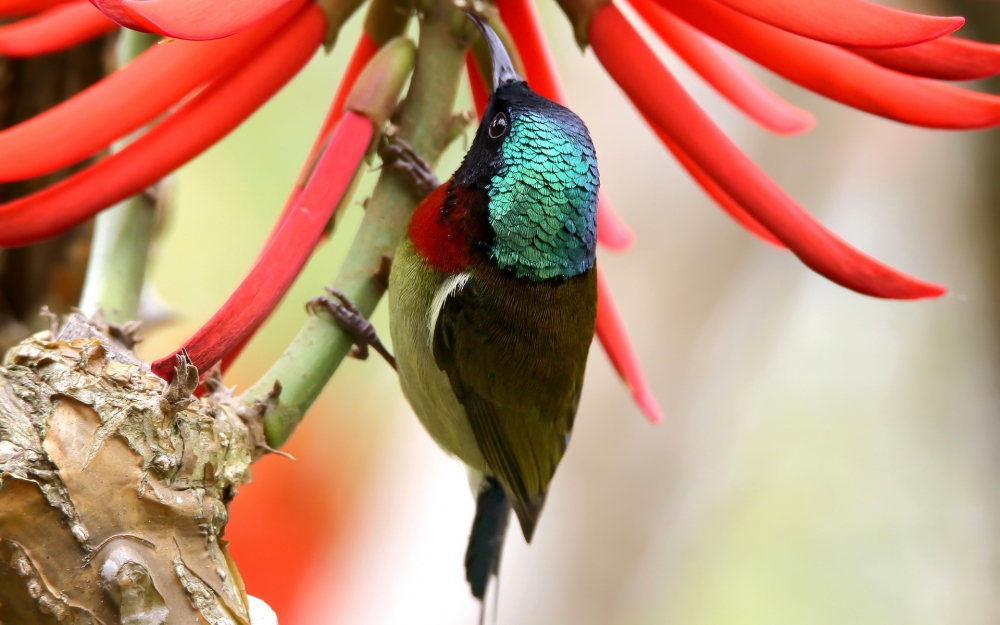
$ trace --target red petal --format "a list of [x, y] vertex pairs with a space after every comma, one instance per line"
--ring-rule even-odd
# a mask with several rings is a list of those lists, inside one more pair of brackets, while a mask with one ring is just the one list
[[938, 39], [914, 46], [904, 48], [880, 50], [855, 48], [851, 51], [885, 67], [913, 75], [936, 79], [960, 81], [981, 79], [1000, 74], [1000, 46], [978, 42], [951, 36]]
[[32, 57], [60, 51], [94, 39], [116, 28], [117, 24], [110, 20], [86, 0], [76, 0], [69, 3], [49, 9], [39, 15], [0, 27], [0, 54], [9, 57]]
[[345, 104], [360, 74], [381, 48], [366, 31], [362, 31], [358, 41], [336, 91], [334, 99], [322, 126], [312, 153], [317, 153], [321, 143], [330, 132], [344, 113]]
[[206, 40], [226, 37], [239, 32], [270, 15], [291, 1], [298, 4], [297, 0], [123, 0], [122, 4], [125, 14], [151, 31], [186, 40]]
[[70, 0], [0, 0], [0, 17], [16, 17], [38, 13], [59, 5]]
[[[832, 99], [865, 111], [909, 124], [934, 128], [967, 129], [985, 128], [1000, 123], [1000, 98], [925, 79], [912, 77], [884, 68], [843, 49], [797, 36], [746, 17], [711, 0], [655, 0], [661, 5], [696, 28], [799, 85]], [[635, 7], [652, 0], [630, 0]]]
[[[318, 155], [327, 141], [331, 130], [343, 116], [345, 103], [360, 73], [379, 50], [378, 46], [365, 30], [361, 35], [340, 83], [326, 118], [316, 139], [297, 183], [292, 189], [279, 218], [279, 225], [292, 212], [302, 192], [307, 178], [313, 170]], [[266, 319], [266, 317], [235, 346], [228, 350], [222, 360], [222, 369], [224, 373], [238, 357]], [[264, 250], [281, 230], [280, 225], [270, 233]]]
[[636, 9], [651, 28], [697, 73], [735, 106], [767, 129], [780, 134], [797, 134], [814, 128], [815, 120], [811, 114], [783, 100], [758, 81], [737, 62], [722, 45], [704, 35], [669, 12], [652, 3], [644, 2], [635, 4]]
[[244, 121], [296, 74], [312, 57], [325, 35], [326, 23], [322, 10], [310, 2], [287, 26], [250, 61], [216, 80], [173, 113], [121, 151], [66, 179], [31, 195], [0, 205], [0, 247], [12, 247], [26, 245], [58, 234], [113, 204], [140, 192], [215, 143]]
[[371, 60], [378, 52], [380, 48], [366, 31], [362, 32], [336, 91], [334, 98], [326, 116], [295, 187], [284, 208], [285, 213], [291, 210], [296, 198], [296, 190], [300, 191], [312, 169], [318, 154], [327, 140], [331, 131], [344, 114], [344, 109], [347, 99], [359, 76]]
[[834, 282], [863, 294], [894, 299], [914, 299], [939, 296], [945, 292], [940, 286], [920, 281], [899, 272], [863, 254], [827, 230], [755, 166], [715, 125], [690, 97], [613, 5], [607, 5], [596, 12], [590, 24], [590, 42], [599, 60], [634, 103], [641, 113], [672, 138], [685, 153], [760, 224], [788, 246], [805, 264]]
[[313, 145], [297, 183], [283, 210], [283, 214], [287, 214], [291, 209], [306, 179], [313, 167], [316, 158], [328, 138], [330, 132], [344, 114], [344, 107], [347, 99], [358, 77], [370, 61], [380, 49], [367, 32], [363, 31], [361, 35], [335, 94], [334, 99]]
[[758, 222], [693, 161], [669, 136], [646, 119], [662, 142], [671, 152], [682, 166], [703, 190], [729, 215], [743, 227], [766, 242], [781, 248], [785, 248], [784, 244]]
[[[370, 120], [351, 111], [344, 115], [322, 153], [304, 190], [298, 196], [290, 213], [279, 218], [274, 233], [251, 270], [226, 302], [204, 326], [183, 345], [199, 371], [207, 371], [257, 330], [270, 314], [295, 280], [322, 238], [326, 227], [351, 184], [357, 170], [362, 164], [375, 130]], [[179, 350], [153, 363], [152, 369], [158, 376], [170, 380]]]
[[60, 104], [26, 121], [0, 132], [0, 182], [25, 179], [46, 174], [78, 162], [106, 148], [113, 142], [156, 118], [197, 87], [244, 61], [263, 45], [295, 12], [285, 10], [267, 22], [229, 39], [205, 43], [175, 42], [156, 46], [93, 86]]
[[905, 12], [863, 0], [716, 0], [751, 17], [786, 31], [812, 39], [838, 45], [871, 48], [894, 48], [915, 45], [952, 33], [964, 24], [964, 18], [929, 16]]
[[151, 29], [138, 22], [126, 13], [121, 0], [89, 0], [95, 6], [110, 19], [124, 27], [141, 32], [156, 32], [155, 29]]
[[[691, 67], [735, 104], [765, 126], [779, 132], [802, 132], [811, 128], [815, 121], [812, 115], [785, 102], [769, 91], [725, 53], [722, 47], [657, 5], [650, 3], [636, 3], [635, 8], [646, 21]], [[751, 233], [768, 243], [781, 248], [786, 247], [752, 217], [724, 191], [666, 134], [647, 119], [655, 133], [694, 180], [729, 216]]]
[[662, 412], [648, 384], [622, 319], [599, 264], [597, 268], [598, 300], [596, 334], [615, 369], [627, 384], [635, 400], [652, 424], [657, 424], [663, 421]]
[[525, 78], [535, 92], [549, 99], [565, 106], [567, 102], [565, 91], [559, 78], [553, 56], [545, 38], [538, 12], [532, 0], [498, 0], [497, 5], [500, 15], [516, 46], [523, 62], [526, 74]]

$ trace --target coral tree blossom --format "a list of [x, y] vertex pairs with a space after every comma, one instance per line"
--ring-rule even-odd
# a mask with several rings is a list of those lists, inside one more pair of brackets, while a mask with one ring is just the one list
[[[954, 37], [964, 19], [918, 15], [859, 0], [621, 0], [619, 5], [598, 0], [559, 0], [581, 46], [589, 46], [660, 140], [712, 199], [741, 226], [770, 244], [787, 248], [807, 266], [844, 287], [878, 298], [915, 299], [941, 296], [944, 288], [906, 275], [857, 250], [819, 223], [733, 144], [691, 98], [621, 10], [623, 5], [735, 107], [766, 129], [788, 135], [807, 131], [815, 124], [812, 115], [780, 99], [746, 71], [731, 54], [730, 48], [794, 83], [854, 108], [911, 125], [945, 129], [976, 129], [1000, 125], [1000, 98], [940, 82], [978, 79], [1000, 73], [1000, 47]], [[31, 56], [66, 48], [99, 36], [120, 25], [179, 40], [154, 47], [86, 91], [44, 113], [0, 132], [0, 182], [41, 176], [91, 158], [139, 128], [148, 128], [136, 140], [51, 186], [0, 206], [0, 246], [21, 246], [52, 237], [153, 184], [228, 134], [290, 80], [324, 42], [331, 46], [342, 23], [357, 8], [358, 0], [0, 0], [0, 16], [24, 18], [0, 27], [0, 55]], [[364, 30], [302, 174], [251, 271], [224, 306], [184, 346], [200, 370], [231, 361], [273, 310], [321, 240], [336, 210], [346, 200], [384, 121], [352, 106], [347, 98], [359, 75], [389, 39], [370, 29]], [[569, 106], [532, 0], [498, 0], [495, 24], [532, 87], [542, 95]], [[662, 416], [645, 380], [606, 281], [600, 276], [597, 336], [648, 418], [657, 422]], [[626, 249], [633, 237], [602, 194], [599, 203], [599, 242], [613, 250]], [[479, 112], [487, 95], [475, 55], [470, 51], [467, 68]], [[172, 375], [173, 353], [152, 365], [160, 376]]]

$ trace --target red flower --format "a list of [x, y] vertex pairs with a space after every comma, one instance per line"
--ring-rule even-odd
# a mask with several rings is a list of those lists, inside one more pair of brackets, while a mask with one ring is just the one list
[[[160, 119], [131, 145], [53, 186], [0, 207], [0, 246], [22, 245], [55, 235], [151, 184], [222, 138], [268, 99], [303, 66], [326, 37], [326, 14], [309, 0], [92, 0], [103, 16], [79, 0], [0, 0], [0, 15], [40, 14], [0, 28], [0, 53], [28, 55], [53, 51], [98, 36], [117, 24], [187, 40], [153, 48], [105, 80], [54, 109], [0, 133], [0, 182], [42, 175], [89, 158], [123, 136]], [[971, 80], [1000, 73], [1000, 47], [952, 37], [963, 18], [921, 16], [858, 0], [628, 0], [642, 20], [707, 82], [762, 127], [784, 135], [809, 131], [813, 116], [785, 102], [749, 75], [728, 53], [727, 46], [811, 91], [864, 111], [906, 123], [933, 128], [974, 129], [1000, 124], [1000, 98], [931, 80]], [[561, 0], [581, 44], [588, 45], [669, 150], [700, 185], [739, 224], [769, 243], [787, 248], [812, 269], [847, 288], [880, 298], [914, 299], [940, 296], [944, 288], [903, 274], [858, 251], [827, 230], [772, 181], [723, 134], [677, 82], [618, 8], [579, 0]], [[200, 370], [233, 358], [275, 307], [308, 258], [359, 168], [383, 119], [352, 108], [346, 99], [359, 75], [384, 42], [363, 34], [306, 167], [249, 276], [223, 307], [185, 346]], [[547, 98], [567, 103], [532, 0], [497, 0], [498, 9], [530, 85]], [[661, 418], [602, 274], [600, 288], [597, 336], [643, 410], [654, 422]], [[633, 237], [602, 194], [599, 204], [599, 242], [612, 249], [625, 249]], [[477, 108], [482, 111], [487, 95], [472, 56], [467, 64]], [[166, 356], [153, 369], [167, 377], [173, 356]]]
[[0, 54], [13, 58], [37, 56], [65, 49], [93, 39], [113, 30], [117, 25], [106, 17], [86, 0], [76, 0], [51, 8], [40, 14], [5, 26], [0, 26]]

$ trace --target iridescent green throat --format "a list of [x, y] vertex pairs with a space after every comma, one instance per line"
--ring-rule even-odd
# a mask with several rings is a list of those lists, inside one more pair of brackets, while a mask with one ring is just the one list
[[491, 247], [491, 257], [501, 268], [513, 271], [518, 277], [536, 280], [573, 277], [592, 268], [595, 262], [597, 193], [599, 180], [595, 150], [582, 122], [569, 111], [548, 109], [544, 111], [520, 110], [512, 113], [510, 132], [502, 148], [502, 164], [488, 186], [490, 224], [495, 234]]

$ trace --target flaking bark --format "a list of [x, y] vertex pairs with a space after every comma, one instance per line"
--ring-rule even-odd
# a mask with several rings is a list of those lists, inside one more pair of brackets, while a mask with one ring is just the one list
[[251, 463], [265, 451], [260, 416], [264, 408], [244, 406], [219, 384], [213, 384], [213, 393], [200, 399], [192, 396], [199, 374], [182, 356], [174, 380], [169, 386], [103, 328], [74, 313], [61, 328], [37, 333], [9, 350], [0, 369], [0, 623], [7, 625], [61, 624], [148, 625], [248, 625], [247, 600], [238, 571], [227, 553], [223, 534], [228, 518], [228, 506], [239, 485], [249, 480]]

